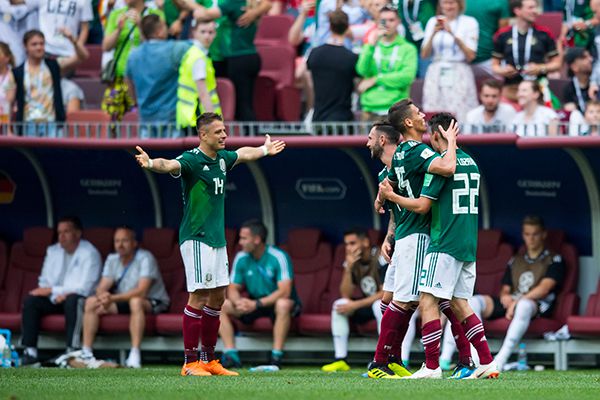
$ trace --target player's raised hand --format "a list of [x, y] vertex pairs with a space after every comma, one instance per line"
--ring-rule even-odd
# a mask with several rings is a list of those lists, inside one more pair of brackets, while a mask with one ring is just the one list
[[458, 123], [456, 120], [452, 120], [447, 130], [443, 129], [442, 125], [438, 125], [438, 128], [444, 138], [449, 141], [455, 141], [457, 136], [459, 132], [459, 128]]
[[277, 154], [284, 150], [285, 146], [286, 145], [284, 141], [280, 140], [271, 141], [271, 138], [269, 134], [265, 134], [265, 140], [264, 145], [267, 150], [267, 155], [272, 156]]
[[140, 153], [136, 155], [135, 156], [136, 160], [141, 167], [144, 168], [149, 168], [150, 163], [150, 159], [148, 155], [140, 146], [136, 146], [136, 150]]
[[387, 179], [386, 179], [380, 183], [379, 188], [379, 198], [387, 201], [393, 192], [393, 189], [391, 185]]

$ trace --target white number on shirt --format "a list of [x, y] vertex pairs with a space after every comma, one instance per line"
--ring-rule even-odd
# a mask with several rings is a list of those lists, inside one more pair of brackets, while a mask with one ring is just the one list
[[213, 180], [215, 184], [215, 195], [222, 194], [223, 194], [224, 186], [224, 180], [219, 178], [213, 178]]
[[[461, 188], [453, 189], [452, 194], [452, 206], [453, 214], [478, 214], [477, 199], [479, 195], [480, 175], [479, 173], [458, 173], [454, 175], [454, 182], [462, 181], [465, 187]], [[469, 196], [469, 206], [460, 206], [460, 198], [464, 196]]]

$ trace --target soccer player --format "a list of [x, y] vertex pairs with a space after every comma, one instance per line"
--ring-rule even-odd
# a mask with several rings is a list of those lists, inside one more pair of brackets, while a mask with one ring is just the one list
[[[473, 312], [467, 301], [473, 294], [475, 282], [475, 268], [478, 227], [478, 206], [480, 175], [477, 165], [471, 157], [459, 149], [455, 149], [457, 162], [456, 169], [453, 177], [446, 178], [427, 174], [419, 198], [400, 196], [394, 193], [390, 185], [386, 181], [380, 185], [380, 196], [397, 204], [403, 208], [422, 215], [427, 215], [431, 209], [431, 239], [419, 278], [420, 304], [422, 323], [422, 338], [425, 349], [426, 360], [421, 369], [412, 375], [410, 379], [433, 378], [441, 378], [442, 374], [439, 365], [440, 338], [442, 333], [438, 303], [440, 299], [451, 300], [451, 306], [460, 321], [468, 339], [478, 352], [481, 364], [477, 369], [471, 371], [468, 365], [458, 365], [452, 378], [458, 379], [467, 378], [471, 379], [492, 378], [498, 377], [499, 373], [495, 363], [492, 359], [481, 321]], [[450, 129], [458, 124], [453, 116], [447, 113], [439, 113], [430, 120], [432, 128], [431, 142], [435, 150], [442, 154], [450, 150], [450, 146], [456, 146], [455, 140], [445, 140], [445, 129]]]
[[[417, 214], [403, 209], [396, 220], [394, 253], [391, 262], [395, 269], [393, 301], [389, 305], [382, 318], [381, 331], [373, 361], [369, 366], [369, 376], [373, 378], [396, 379], [401, 377], [389, 368], [388, 359], [394, 343], [402, 343], [412, 315], [418, 303], [418, 277], [429, 241], [429, 216]], [[393, 127], [401, 133], [405, 140], [398, 147], [392, 159], [392, 167], [387, 178], [393, 182], [400, 194], [413, 198], [415, 193], [420, 193], [425, 173], [430, 173], [451, 176], [456, 168], [456, 150], [449, 150], [443, 158], [422, 143], [422, 137], [427, 130], [425, 116], [410, 99], [404, 99], [394, 104], [389, 110], [388, 119]], [[458, 129], [455, 125], [444, 132], [454, 144]], [[375, 203], [375, 208], [381, 212], [383, 201], [378, 198]], [[405, 377], [408, 372], [400, 374]]]
[[[285, 142], [278, 140], [273, 142], [268, 134], [264, 143], [261, 147], [243, 147], [235, 151], [225, 151], [225, 142], [227, 135], [222, 117], [214, 113], [204, 113], [197, 119], [197, 130], [201, 144], [196, 148], [186, 151], [175, 159], [151, 159], [140, 146], [135, 147], [139, 153], [135, 158], [141, 167], [158, 173], [168, 173], [175, 178], [181, 178], [184, 204], [184, 211], [179, 233], [180, 248], [185, 268], [189, 300], [184, 310], [183, 323], [183, 334], [185, 353], [185, 361], [181, 371], [181, 375], [205, 376], [210, 375], [239, 375], [235, 372], [226, 370], [215, 357], [214, 353], [220, 322], [220, 311], [224, 301], [226, 288], [229, 283], [229, 276], [224, 227], [224, 196], [227, 172], [237, 164], [256, 160], [268, 155], [273, 156], [284, 150]], [[202, 340], [200, 356], [197, 349], [200, 336]]]

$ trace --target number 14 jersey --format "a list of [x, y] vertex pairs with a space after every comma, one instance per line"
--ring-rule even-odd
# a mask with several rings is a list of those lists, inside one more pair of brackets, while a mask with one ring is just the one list
[[431, 207], [431, 222], [430, 243], [427, 253], [438, 252], [449, 254], [457, 260], [467, 262], [476, 261], [477, 240], [478, 232], [478, 214], [480, 175], [478, 167], [474, 160], [466, 153], [458, 148], [456, 152], [457, 162], [455, 174], [448, 178], [436, 175], [426, 174], [421, 195], [434, 200]]
[[226, 247], [224, 220], [224, 195], [227, 171], [232, 169], [238, 157], [236, 152], [223, 150], [218, 151], [215, 159], [210, 158], [198, 148], [194, 148], [185, 152], [175, 159], [181, 164], [180, 174], [181, 178], [184, 210], [179, 232], [179, 244], [191, 239], [200, 241], [211, 247]]

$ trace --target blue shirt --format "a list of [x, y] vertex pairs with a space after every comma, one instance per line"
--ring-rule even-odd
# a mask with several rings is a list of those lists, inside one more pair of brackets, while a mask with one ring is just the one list
[[140, 116], [140, 121], [147, 122], [174, 122], [176, 113], [178, 73], [181, 60], [183, 56], [192, 44], [186, 41], [173, 41], [151, 40], [142, 43], [139, 47], [132, 50], [127, 61], [126, 76], [134, 84], [138, 105], [138, 112]]

